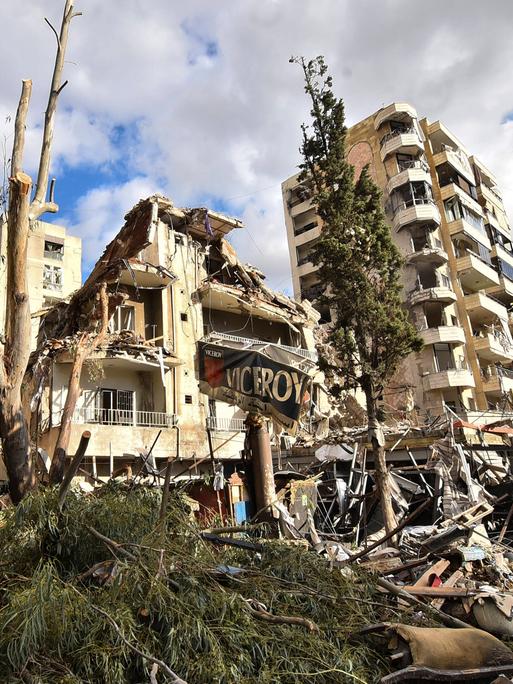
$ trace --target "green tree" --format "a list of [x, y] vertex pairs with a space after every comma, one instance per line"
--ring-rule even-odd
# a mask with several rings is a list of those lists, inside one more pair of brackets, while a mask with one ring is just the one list
[[402, 360], [409, 354], [422, 348], [422, 343], [402, 304], [400, 278], [403, 261], [393, 241], [382, 207], [381, 193], [365, 168], [355, 183], [354, 169], [346, 160], [346, 134], [344, 102], [333, 94], [332, 81], [323, 57], [308, 61], [303, 58], [292, 58], [303, 70], [306, 92], [311, 101], [311, 125], [302, 125], [303, 138], [300, 150], [303, 157], [300, 178], [310, 184], [314, 205], [322, 223], [321, 236], [314, 249], [313, 260], [319, 267], [319, 276], [326, 289], [321, 299], [322, 304], [329, 306], [332, 316], [329, 339], [334, 350], [338, 375], [344, 379], [342, 389], [361, 388], [365, 394], [370, 440], [373, 451], [377, 484], [386, 532], [392, 531], [396, 523], [390, 495], [389, 476], [386, 466], [381, 412], [379, 402], [385, 388]]

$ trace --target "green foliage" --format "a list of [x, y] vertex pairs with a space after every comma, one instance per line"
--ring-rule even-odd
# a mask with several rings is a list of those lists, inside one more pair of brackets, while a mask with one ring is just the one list
[[346, 161], [346, 130], [343, 100], [334, 97], [331, 80], [323, 56], [307, 62], [302, 58], [293, 60], [302, 65], [305, 81], [305, 90], [311, 101], [311, 127], [303, 125], [301, 180], [311, 184], [314, 203], [323, 224], [321, 236], [315, 247], [313, 259], [320, 267], [318, 276], [327, 289], [321, 301], [335, 312], [335, 319], [330, 338], [336, 350], [339, 372], [343, 375], [346, 389], [361, 386], [372, 403], [380, 396], [386, 383], [391, 379], [401, 360], [411, 352], [420, 350], [422, 343], [402, 304], [400, 278], [403, 259], [393, 241], [383, 212], [381, 193], [365, 168], [355, 183], [353, 167]]
[[[375, 607], [384, 601], [371, 578], [363, 573], [343, 574], [311, 551], [274, 541], [265, 541], [262, 554], [226, 547], [215, 547], [202, 540], [182, 496], [175, 494], [171, 501], [165, 529], [158, 525], [159, 495], [150, 489], [108, 486], [97, 495], [71, 495], [61, 517], [56, 510], [56, 494], [50, 490], [33, 493], [17, 508], [4, 512], [0, 521], [0, 545], [8, 562], [0, 566], [0, 681], [20, 683], [27, 673], [43, 684], [98, 682], [113, 684], [149, 681], [150, 663], [131, 649], [99, 610], [105, 611], [117, 624], [123, 636], [141, 651], [159, 658], [190, 684], [319, 683], [378, 681], [387, 666], [365, 643], [349, 643], [348, 635], [369, 623], [395, 618], [393, 609]], [[264, 622], [252, 615], [243, 599], [256, 599], [275, 615], [295, 615], [310, 619], [320, 627], [318, 634], [300, 626]], [[118, 556], [116, 576], [107, 585], [80, 575], [94, 564]], [[120, 543], [138, 557], [135, 562], [113, 552], [87, 531], [86, 525]], [[231, 578], [215, 571], [221, 563], [246, 569], [244, 574]], [[161, 669], [156, 679], [166, 681]]]

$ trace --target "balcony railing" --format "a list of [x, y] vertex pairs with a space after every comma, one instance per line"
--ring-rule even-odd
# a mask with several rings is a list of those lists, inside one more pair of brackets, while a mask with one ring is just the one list
[[224, 340], [242, 344], [247, 347], [254, 345], [271, 345], [292, 353], [296, 354], [313, 361], [317, 361], [318, 355], [316, 351], [315, 351], [278, 343], [273, 343], [257, 339], [252, 339], [221, 332], [212, 332], [207, 336], [205, 337], [205, 341]]
[[63, 252], [50, 250], [44, 250], [44, 257], [50, 259], [62, 261], [63, 259]]
[[418, 136], [418, 132], [415, 127], [411, 126], [412, 127], [404, 127], [404, 129], [397, 129], [390, 132], [383, 136], [380, 141], [380, 145], [383, 146], [387, 142], [392, 139], [398, 136], [405, 135], [413, 134]]
[[[177, 424], [178, 420], [176, 415], [162, 412], [148, 411], [136, 411], [129, 409], [108, 409], [92, 407], [81, 407], [74, 410], [72, 422], [80, 424], [87, 423], [110, 425], [116, 425], [142, 427], [170, 427]], [[61, 423], [62, 411], [52, 414], [52, 424], [57, 425]]]
[[457, 371], [468, 371], [468, 366], [466, 360], [452, 360], [454, 359], [440, 360], [435, 355], [434, 365], [434, 369], [430, 372], [434, 373], [450, 371], [454, 370]]
[[392, 210], [395, 216], [399, 212], [405, 209], [409, 208], [413, 206], [424, 205], [430, 205], [437, 206], [433, 198], [422, 197], [420, 198], [411, 198], [393, 205], [392, 206]]
[[295, 229], [294, 232], [295, 236], [298, 236], [304, 233], [317, 227], [318, 226], [318, 222], [316, 220], [305, 225]]
[[237, 418], [221, 418], [210, 416], [206, 420], [206, 424], [207, 428], [215, 431], [236, 432], [245, 432], [245, 419]]
[[398, 160], [398, 167], [400, 171], [403, 171], [411, 169], [420, 169], [428, 173], [429, 171], [429, 166], [425, 161], [421, 160]]

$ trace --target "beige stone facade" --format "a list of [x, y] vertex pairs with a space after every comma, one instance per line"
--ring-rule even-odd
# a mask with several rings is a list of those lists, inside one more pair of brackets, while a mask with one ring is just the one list
[[[406, 413], [414, 411], [425, 417], [439, 416], [447, 405], [459, 414], [471, 415], [475, 412], [510, 409], [509, 399], [513, 377], [513, 341], [510, 330], [510, 309], [513, 302], [513, 248], [509, 224], [495, 176], [441, 123], [419, 118], [415, 109], [408, 103], [393, 103], [348, 129], [347, 154], [357, 173], [366, 165], [383, 193], [384, 205], [394, 240], [405, 258], [402, 280], [405, 301], [425, 343], [425, 348], [405, 361], [385, 398], [390, 407]], [[308, 182], [298, 183], [296, 175], [282, 183], [285, 216], [295, 298], [314, 300], [323, 287], [308, 255], [320, 234], [321, 225], [309, 198]], [[322, 312], [326, 320], [330, 312]]]
[[[81, 286], [81, 268], [82, 242], [80, 238], [68, 234], [65, 227], [37, 220], [30, 233], [28, 244], [28, 279], [31, 313], [35, 314], [42, 309], [52, 305], [68, 296]], [[0, 330], [4, 329], [6, 283], [6, 255], [7, 243], [6, 224], [0, 225], [0, 253], [1, 257], [0, 272]], [[38, 319], [35, 315], [32, 320], [32, 345], [34, 348], [38, 327]]]

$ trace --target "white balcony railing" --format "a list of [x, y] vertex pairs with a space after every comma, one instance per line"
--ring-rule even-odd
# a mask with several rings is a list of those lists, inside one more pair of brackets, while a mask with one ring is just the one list
[[249, 347], [253, 345], [271, 345], [298, 355], [316, 362], [318, 356], [317, 351], [309, 350], [297, 347], [264, 341], [257, 339], [251, 339], [220, 332], [211, 332], [205, 339], [204, 341], [224, 340], [239, 343]]
[[241, 432], [245, 431], [245, 419], [237, 418], [221, 418], [210, 416], [206, 420], [207, 428], [217, 431], [237, 432]]
[[[170, 427], [177, 424], [177, 415], [152, 411], [137, 411], [129, 409], [107, 409], [91, 407], [82, 407], [75, 409], [72, 419], [73, 423], [84, 424], [90, 423], [94, 424], [115, 425], [122, 425], [136, 427]], [[52, 423], [54, 426], [60, 424], [63, 410], [53, 413], [52, 418]]]

